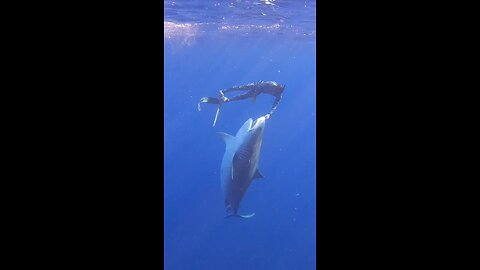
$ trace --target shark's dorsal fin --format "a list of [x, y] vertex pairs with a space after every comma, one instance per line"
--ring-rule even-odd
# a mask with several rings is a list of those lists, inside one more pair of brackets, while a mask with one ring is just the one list
[[260, 173], [260, 172], [258, 168], [257, 169], [253, 177], [253, 179], [260, 179], [265, 177]]
[[217, 132], [217, 133], [220, 137], [221, 138], [222, 138], [226, 145], [227, 145], [233, 141], [235, 137], [229, 134], [222, 132]]

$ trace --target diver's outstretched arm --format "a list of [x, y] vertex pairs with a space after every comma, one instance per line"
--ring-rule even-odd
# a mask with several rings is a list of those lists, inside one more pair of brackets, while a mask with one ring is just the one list
[[270, 113], [269, 113], [270, 115], [273, 114], [273, 113], [276, 109], [282, 97], [283, 96], [277, 96], [272, 106]]

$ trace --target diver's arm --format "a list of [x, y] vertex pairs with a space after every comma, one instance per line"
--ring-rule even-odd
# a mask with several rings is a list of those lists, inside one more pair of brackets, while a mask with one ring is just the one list
[[272, 104], [272, 108], [270, 112], [265, 115], [265, 119], [268, 120], [271, 116], [275, 110], [281, 99], [281, 96], [276, 96], [276, 98], [273, 105]]
[[269, 114], [272, 115], [278, 105], [282, 97], [281, 95], [275, 97], [277, 98], [275, 99], [270, 112]]

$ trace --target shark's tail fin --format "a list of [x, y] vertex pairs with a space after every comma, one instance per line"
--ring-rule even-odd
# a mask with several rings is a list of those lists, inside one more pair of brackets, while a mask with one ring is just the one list
[[224, 217], [226, 218], [233, 217], [246, 218], [244, 219], [251, 218], [256, 214], [254, 213], [246, 215], [241, 215], [236, 213], [234, 214], [230, 214], [226, 216]]

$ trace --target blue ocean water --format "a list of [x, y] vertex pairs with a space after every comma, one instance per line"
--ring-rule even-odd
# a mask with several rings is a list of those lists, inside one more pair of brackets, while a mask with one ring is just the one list
[[[164, 236], [165, 270], [238, 269], [316, 269], [316, 124], [315, 1], [231, 1], [165, 1], [164, 42], [165, 113], [164, 140], [164, 180]], [[212, 127], [216, 107], [210, 104], [203, 104], [201, 112], [197, 111], [197, 101], [204, 96], [217, 96], [219, 90], [260, 80], [272, 80], [286, 85], [283, 97], [276, 111], [266, 123], [259, 165], [264, 179], [254, 181], [245, 195], [239, 213], [257, 213], [252, 219], [224, 218], [226, 214], [220, 182], [220, 165], [225, 148], [223, 141], [215, 134], [219, 131], [234, 134], [248, 118], [256, 118], [268, 113], [275, 97], [264, 95], [258, 96], [256, 101], [246, 100], [224, 104], [216, 125]]]

